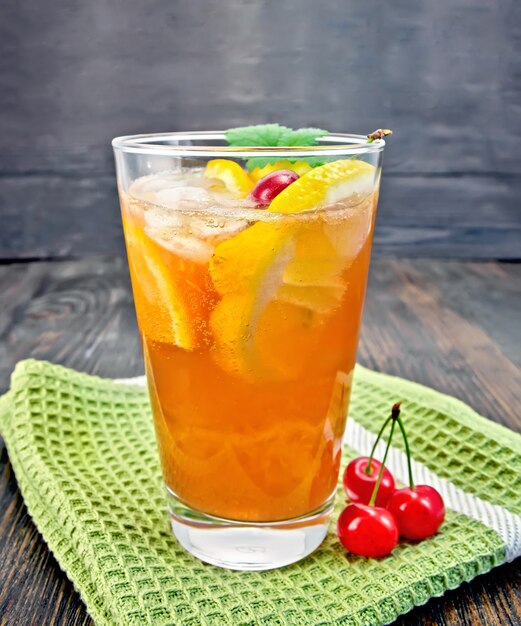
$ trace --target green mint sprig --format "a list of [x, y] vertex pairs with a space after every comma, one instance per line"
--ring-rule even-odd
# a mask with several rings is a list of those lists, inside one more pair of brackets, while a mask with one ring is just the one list
[[[305, 128], [294, 130], [288, 127], [277, 124], [265, 124], [228, 129], [225, 134], [226, 139], [231, 146], [278, 147], [303, 147], [316, 145], [317, 138], [329, 135], [328, 131], [316, 128]], [[250, 158], [246, 163], [246, 170], [251, 171], [257, 167], [261, 168], [281, 159], [276, 157], [259, 157]], [[291, 159], [289, 162], [306, 161], [313, 167], [325, 164], [330, 159], [319, 157], [307, 157], [300, 159]]]
[[[316, 145], [317, 139], [329, 135], [328, 131], [317, 128], [303, 128], [295, 130], [279, 124], [264, 124], [233, 128], [225, 132], [226, 139], [231, 146], [252, 147], [304, 147]], [[262, 168], [282, 159], [276, 157], [261, 156], [251, 158], [246, 161], [246, 167], [249, 172], [258, 167]], [[336, 157], [316, 156], [318, 157], [303, 157], [296, 159], [288, 159], [292, 163], [305, 161], [312, 167], [317, 167], [336, 160]], [[367, 144], [377, 140], [392, 134], [390, 129], [379, 129], [367, 135]]]

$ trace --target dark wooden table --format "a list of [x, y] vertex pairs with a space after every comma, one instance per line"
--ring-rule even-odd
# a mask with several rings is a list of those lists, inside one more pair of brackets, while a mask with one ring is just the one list
[[[521, 382], [521, 265], [509, 263], [378, 259], [373, 262], [359, 356], [363, 365], [416, 380], [462, 399], [484, 415], [511, 428], [520, 430]], [[142, 373], [142, 362], [125, 259], [120, 258], [0, 265], [0, 389], [7, 389], [9, 375], [17, 361], [29, 356], [49, 360], [103, 376], [130, 376]], [[5, 626], [92, 625], [77, 593], [58, 566], [27, 514], [4, 446], [0, 450], [0, 625]], [[397, 621], [401, 626], [452, 625], [512, 626], [521, 624], [520, 572], [519, 561], [503, 566], [419, 608]]]

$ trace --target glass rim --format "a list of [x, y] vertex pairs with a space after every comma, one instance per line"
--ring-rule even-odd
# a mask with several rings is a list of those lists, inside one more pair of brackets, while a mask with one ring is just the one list
[[282, 159], [297, 159], [305, 157], [337, 156], [337, 157], [380, 152], [384, 150], [385, 140], [377, 139], [371, 143], [367, 143], [367, 136], [358, 134], [340, 133], [332, 133], [318, 138], [319, 145], [310, 146], [272, 147], [257, 146], [201, 145], [178, 145], [169, 142], [198, 140], [196, 141], [216, 141], [225, 139], [225, 131], [176, 131], [178, 132], [155, 133], [120, 136], [112, 139], [113, 149], [121, 152], [174, 157], [249, 158], [262, 156], [269, 157], [278, 157]]

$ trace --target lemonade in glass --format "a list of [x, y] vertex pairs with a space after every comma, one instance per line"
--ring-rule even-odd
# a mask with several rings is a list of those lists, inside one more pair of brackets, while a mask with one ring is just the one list
[[366, 286], [379, 185], [383, 140], [368, 143], [357, 135], [330, 135], [316, 138], [314, 146], [229, 146], [224, 132], [127, 136], [114, 140], [123, 223], [137, 317], [142, 338], [147, 380], [173, 529], [182, 546], [202, 560], [228, 568], [248, 570], [271, 569], [299, 560], [317, 548], [326, 534], [336, 486]]

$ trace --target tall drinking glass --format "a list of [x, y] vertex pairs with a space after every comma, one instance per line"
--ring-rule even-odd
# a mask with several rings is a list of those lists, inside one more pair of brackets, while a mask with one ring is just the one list
[[[333, 504], [365, 293], [384, 144], [382, 140], [369, 144], [359, 135], [329, 135], [310, 148], [280, 148], [230, 147], [221, 132], [194, 132], [121, 137], [113, 140], [125, 237], [137, 317], [143, 345], [146, 372], [173, 531], [184, 548], [205, 562], [232, 569], [255, 570], [275, 568], [300, 560], [318, 547], [326, 535]], [[280, 194], [274, 195], [278, 175], [263, 176], [289, 169], [297, 174], [282, 173]]]

